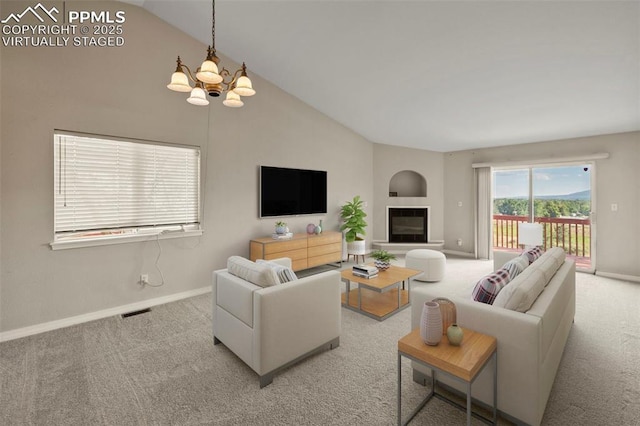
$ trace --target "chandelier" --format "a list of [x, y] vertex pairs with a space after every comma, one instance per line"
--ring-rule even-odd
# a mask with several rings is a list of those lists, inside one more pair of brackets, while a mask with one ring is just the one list
[[[195, 76], [187, 66], [183, 64], [178, 56], [176, 69], [171, 78], [171, 82], [166, 86], [171, 90], [179, 92], [191, 92], [187, 102], [200, 106], [207, 106], [209, 102], [206, 97], [206, 92], [212, 97], [219, 97], [222, 92], [226, 92], [226, 97], [222, 104], [229, 107], [240, 107], [244, 105], [241, 96], [252, 96], [256, 93], [247, 75], [245, 62], [242, 67], [232, 74], [224, 67], [219, 71], [218, 67], [219, 59], [216, 55], [215, 42], [215, 0], [212, 0], [212, 44], [208, 46], [206, 59], [196, 71]], [[189, 81], [193, 82], [193, 88]]]

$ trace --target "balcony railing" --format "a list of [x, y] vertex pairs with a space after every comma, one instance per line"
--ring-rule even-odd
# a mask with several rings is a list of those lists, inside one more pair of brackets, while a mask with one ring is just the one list
[[[586, 266], [590, 265], [591, 230], [590, 219], [535, 217], [534, 222], [542, 224], [543, 228], [543, 241], [545, 250], [552, 247], [562, 247], [569, 256], [576, 258], [576, 262], [581, 266]], [[493, 248], [500, 250], [518, 249], [518, 222], [528, 222], [528, 216], [493, 215]]]

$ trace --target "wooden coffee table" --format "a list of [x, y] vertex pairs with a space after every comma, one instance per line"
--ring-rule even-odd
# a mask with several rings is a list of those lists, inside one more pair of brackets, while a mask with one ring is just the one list
[[[397, 425], [406, 425], [422, 408], [433, 396], [446, 401], [464, 411], [465, 407], [441, 394], [436, 393], [437, 373], [446, 375], [466, 384], [466, 403], [467, 425], [470, 425], [472, 416], [477, 418], [489, 424], [497, 425], [497, 338], [465, 328], [463, 340], [460, 346], [450, 345], [445, 335], [437, 346], [430, 346], [424, 343], [420, 335], [420, 329], [415, 329], [398, 341]], [[406, 420], [402, 420], [401, 399], [401, 362], [402, 357], [408, 358], [431, 369], [431, 391], [413, 411]], [[493, 419], [488, 419], [472, 412], [471, 407], [471, 386], [479, 374], [489, 363], [490, 359], [494, 359], [493, 394]]]
[[[346, 291], [342, 296], [342, 302], [344, 307], [381, 321], [404, 309], [410, 305], [410, 279], [422, 273], [422, 271], [396, 266], [391, 266], [386, 270], [380, 272], [376, 278], [365, 278], [354, 275], [351, 269], [341, 271], [342, 280], [346, 285]], [[357, 283], [359, 288], [351, 290], [351, 282]], [[406, 290], [401, 288], [406, 283]]]

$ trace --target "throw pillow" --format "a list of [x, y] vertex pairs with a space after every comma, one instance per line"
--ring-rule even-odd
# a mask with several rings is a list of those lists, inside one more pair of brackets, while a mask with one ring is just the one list
[[239, 256], [231, 256], [228, 260], [227, 265], [227, 269], [229, 273], [254, 284], [261, 287], [267, 287], [279, 284], [279, 280], [274, 270], [265, 265], [261, 265]]
[[508, 284], [510, 280], [509, 271], [503, 268], [495, 272], [482, 277], [477, 283], [472, 293], [472, 297], [476, 301], [489, 304], [492, 304], [500, 291], [503, 288]]
[[275, 262], [267, 261], [269, 260], [258, 259], [255, 263], [263, 264], [271, 268], [276, 274], [281, 284], [284, 283], [293, 281], [298, 279], [296, 275], [292, 269], [288, 267], [279, 264]]
[[529, 265], [528, 259], [521, 256], [519, 256], [502, 265], [502, 269], [506, 269], [509, 272], [510, 280], [512, 280], [528, 267]]
[[532, 263], [540, 257], [543, 253], [542, 249], [539, 247], [535, 247], [525, 252], [522, 256], [526, 256], [530, 264]]

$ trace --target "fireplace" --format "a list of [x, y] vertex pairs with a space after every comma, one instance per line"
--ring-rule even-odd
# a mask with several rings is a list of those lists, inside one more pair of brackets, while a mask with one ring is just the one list
[[407, 243], [427, 243], [429, 231], [429, 206], [413, 207], [387, 206], [387, 230], [388, 242]]

